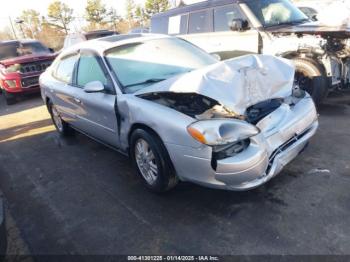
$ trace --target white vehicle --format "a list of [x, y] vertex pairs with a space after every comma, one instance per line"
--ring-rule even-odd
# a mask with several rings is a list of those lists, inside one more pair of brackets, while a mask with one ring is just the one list
[[296, 6], [306, 14], [310, 18], [314, 21], [318, 21], [323, 24], [335, 26], [340, 25], [349, 25], [350, 21], [350, 1], [343, 0], [339, 0], [323, 1], [322, 2], [313, 0], [304, 0], [295, 2]]
[[94, 31], [85, 32], [79, 33], [73, 33], [66, 36], [64, 43], [63, 49], [65, 49], [73, 45], [86, 41], [104, 37], [113, 35], [118, 34], [117, 32], [108, 30], [96, 30]]
[[216, 1], [207, 1], [170, 10], [152, 17], [151, 26], [151, 33], [160, 33], [178, 36], [195, 44], [210, 53], [219, 55], [223, 60], [245, 54], [266, 54], [279, 56], [293, 60], [296, 67], [296, 80], [300, 87], [309, 92], [317, 103], [327, 96], [329, 90], [336, 88], [346, 88], [350, 86], [350, 43], [349, 39], [350, 29], [345, 26], [325, 26], [311, 20], [289, 0], [220, 0]]

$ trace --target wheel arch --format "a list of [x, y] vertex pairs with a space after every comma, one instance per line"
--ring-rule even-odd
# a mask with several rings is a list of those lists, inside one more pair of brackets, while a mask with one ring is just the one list
[[292, 60], [295, 59], [302, 59], [307, 60], [312, 63], [321, 68], [326, 76], [327, 72], [325, 65], [318, 59], [318, 57], [319, 55], [314, 53], [310, 51], [306, 52], [305, 50], [304, 52], [298, 51], [290, 51], [288, 52], [282, 53], [280, 56], [284, 58]]
[[159, 134], [151, 127], [146, 124], [142, 123], [133, 123], [131, 127], [128, 134], [128, 143], [127, 152], [129, 155], [130, 157], [130, 151], [131, 147], [130, 143], [131, 141], [131, 137], [134, 131], [138, 129], [141, 129], [148, 132], [156, 137], [161, 143], [161, 145], [164, 149], [167, 155], [168, 160], [170, 161], [169, 163], [173, 169], [177, 174], [176, 169], [173, 163], [173, 159], [172, 159], [166, 146], [163, 140]]
[[142, 129], [149, 132], [154, 135], [164, 144], [164, 143], [161, 137], [160, 136], [154, 129], [147, 125], [143, 123], [135, 123], [130, 127], [127, 138], [128, 143], [128, 147], [127, 151], [129, 152], [130, 148], [130, 142], [131, 136], [135, 130], [140, 129]]

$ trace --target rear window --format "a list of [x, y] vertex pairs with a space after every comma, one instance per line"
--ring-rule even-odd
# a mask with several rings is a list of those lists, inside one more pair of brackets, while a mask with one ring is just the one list
[[210, 9], [211, 10], [207, 10], [195, 12], [190, 14], [189, 21], [189, 28], [188, 30], [189, 34], [202, 33], [211, 32], [212, 30], [212, 10]]
[[11, 43], [6, 43], [0, 44], [0, 60], [14, 58], [27, 55], [43, 53], [50, 53], [49, 49], [39, 42], [29, 42], [25, 43], [17, 42], [9, 42]]

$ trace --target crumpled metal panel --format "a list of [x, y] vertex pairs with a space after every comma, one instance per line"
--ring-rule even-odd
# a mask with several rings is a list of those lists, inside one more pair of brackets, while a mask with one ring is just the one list
[[291, 95], [293, 86], [295, 70], [292, 64], [288, 60], [268, 55], [249, 55], [228, 60], [179, 76], [175, 77], [140, 90], [135, 95], [158, 92], [197, 93], [212, 98], [233, 111], [238, 114], [244, 114], [247, 107], [269, 99], [286, 97]]

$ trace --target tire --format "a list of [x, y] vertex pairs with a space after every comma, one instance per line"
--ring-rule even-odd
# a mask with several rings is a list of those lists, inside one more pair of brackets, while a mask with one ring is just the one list
[[74, 134], [74, 130], [69, 126], [69, 124], [64, 121], [60, 116], [54, 104], [51, 104], [53, 103], [49, 101], [48, 104], [48, 109], [51, 116], [51, 118], [56, 129], [59, 134], [64, 137], [70, 136]]
[[16, 96], [13, 94], [9, 93], [5, 90], [2, 91], [7, 105], [12, 105], [16, 103]]
[[[156, 193], [160, 193], [168, 191], [177, 185], [178, 181], [176, 174], [167, 151], [161, 140], [153, 133], [140, 129], [136, 129], [132, 134], [130, 140], [130, 153], [133, 164], [137, 171], [137, 172], [144, 182], [148, 189]], [[143, 150], [139, 147], [143, 145]]]
[[305, 90], [310, 94], [314, 101], [317, 106], [327, 97], [329, 89], [328, 88], [328, 82], [327, 77], [325, 71], [322, 66], [318, 64], [318, 63], [311, 59], [301, 58], [294, 58], [293, 61], [295, 65], [296, 69], [296, 74], [295, 78], [301, 89]]

